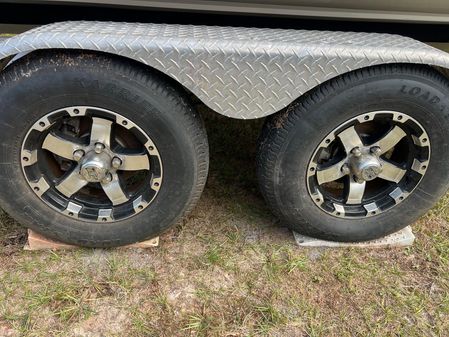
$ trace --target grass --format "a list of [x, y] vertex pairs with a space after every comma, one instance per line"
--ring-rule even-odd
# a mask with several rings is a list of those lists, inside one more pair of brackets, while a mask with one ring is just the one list
[[178, 227], [170, 230], [161, 237], [160, 247], [147, 250], [102, 250], [82, 249], [74, 251], [42, 252], [24, 252], [22, 248], [25, 238], [25, 230], [4, 213], [0, 215], [0, 335], [25, 336], [343, 336], [447, 336], [449, 328], [449, 194], [413, 226], [417, 239], [414, 245], [406, 249], [361, 250], [357, 249], [328, 250], [324, 249], [300, 249], [294, 243], [291, 233], [277, 224], [258, 193], [254, 172], [255, 142], [261, 125], [261, 121], [237, 121], [213, 115], [204, 110], [211, 146], [211, 171], [207, 187], [196, 210]]

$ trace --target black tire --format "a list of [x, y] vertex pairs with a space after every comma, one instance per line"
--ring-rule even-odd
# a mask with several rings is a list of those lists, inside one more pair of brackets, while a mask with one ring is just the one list
[[[284, 111], [267, 119], [259, 143], [257, 170], [260, 188], [267, 203], [286, 226], [301, 233], [323, 239], [339, 241], [362, 241], [378, 238], [396, 231], [410, 224], [432, 207], [448, 189], [449, 173], [449, 86], [446, 78], [430, 67], [409, 65], [389, 65], [363, 69], [335, 78], [306, 94]], [[308, 190], [306, 180], [309, 164], [314, 151], [330, 132], [343, 123], [360, 114], [377, 110], [395, 110], [404, 111], [419, 122], [427, 131], [432, 144], [432, 153], [427, 171], [413, 192], [401, 203], [375, 216], [354, 219], [340, 218], [325, 212], [314, 203]]]
[[[128, 244], [156, 236], [174, 224], [193, 208], [200, 196], [206, 181], [208, 170], [208, 145], [206, 133], [201, 117], [194, 109], [183, 91], [168, 79], [142, 65], [126, 59], [112, 56], [87, 52], [67, 51], [44, 52], [40, 51], [24, 57], [5, 69], [0, 75], [0, 206], [22, 224], [48, 237], [72, 244], [93, 247], [110, 247]], [[150, 135], [159, 150], [163, 163], [164, 179], [159, 192], [150, 205], [141, 212], [129, 218], [105, 224], [71, 218], [55, 210], [38, 198], [27, 183], [21, 168], [21, 146], [27, 131], [36, 121], [49, 112], [68, 106], [80, 106], [84, 105], [118, 111]]]

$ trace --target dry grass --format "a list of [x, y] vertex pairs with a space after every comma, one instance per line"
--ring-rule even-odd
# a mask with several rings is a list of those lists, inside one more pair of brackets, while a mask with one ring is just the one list
[[212, 150], [211, 173], [207, 188], [196, 210], [183, 224], [162, 236], [160, 248], [146, 250], [95, 250], [85, 249], [63, 252], [25, 252], [21, 250], [24, 240], [24, 230], [6, 215], [1, 213], [0, 236], [0, 335], [51, 336], [264, 336], [447, 336], [449, 329], [449, 195], [427, 215], [414, 225], [417, 241], [413, 247], [406, 249], [363, 250], [351, 249], [331, 250], [298, 248], [287, 230], [278, 226], [257, 191], [253, 165], [255, 142], [261, 122], [240, 122], [206, 114]]

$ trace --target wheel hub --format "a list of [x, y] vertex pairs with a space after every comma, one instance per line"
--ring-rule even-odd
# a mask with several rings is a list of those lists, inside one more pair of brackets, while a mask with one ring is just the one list
[[356, 154], [351, 154], [349, 157], [349, 167], [351, 175], [356, 178], [357, 182], [369, 181], [373, 180], [378, 177], [382, 170], [382, 166], [377, 156], [366, 151], [360, 150], [358, 149], [360, 152], [352, 150], [352, 153], [356, 152]]
[[100, 182], [104, 181], [107, 177], [111, 168], [111, 163], [112, 159], [107, 153], [103, 152], [99, 154], [94, 151], [89, 151], [86, 155], [81, 162], [81, 166], [80, 173], [85, 180], [89, 182]]

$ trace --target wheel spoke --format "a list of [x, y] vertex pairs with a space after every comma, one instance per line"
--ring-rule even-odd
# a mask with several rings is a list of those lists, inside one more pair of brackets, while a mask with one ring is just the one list
[[336, 164], [322, 170], [317, 170], [316, 174], [317, 178], [318, 184], [321, 185], [325, 183], [337, 180], [345, 175], [346, 174], [342, 172], [342, 169], [341, 169], [344, 164], [346, 160], [346, 157], [345, 159]]
[[381, 160], [382, 170], [378, 177], [383, 179], [397, 183], [403, 178], [407, 171], [385, 160]]
[[112, 203], [114, 205], [118, 205], [127, 202], [129, 199], [124, 192], [120, 184], [119, 178], [117, 174], [115, 173], [113, 174], [112, 175], [112, 181], [110, 182], [102, 182], [101, 184], [103, 188], [104, 191]]
[[354, 181], [352, 177], [350, 177], [349, 191], [348, 194], [347, 200], [347, 204], [361, 204], [365, 190], [366, 184], [366, 182], [359, 183], [355, 181]]
[[57, 185], [54, 187], [63, 194], [68, 197], [70, 197], [82, 188], [88, 184], [88, 182], [82, 178], [82, 177], [79, 173], [79, 168], [77, 167], [65, 178]]
[[149, 159], [147, 155], [133, 155], [127, 154], [125, 155], [119, 154], [119, 156], [122, 160], [122, 164], [119, 169], [120, 170], [131, 171], [146, 170], [150, 170], [150, 166]]
[[106, 119], [94, 117], [91, 119], [93, 120], [92, 124], [91, 133], [91, 144], [98, 143], [96, 142], [101, 143], [108, 147], [110, 146], [111, 130], [112, 122]]
[[338, 134], [338, 135], [344, 147], [347, 154], [349, 154], [353, 148], [358, 147], [362, 147], [363, 145], [359, 135], [355, 129], [354, 126], [353, 126]]
[[61, 157], [71, 160], [73, 160], [73, 155], [76, 150], [80, 149], [84, 146], [64, 139], [51, 133], [49, 133], [46, 137], [43, 143], [42, 148], [47, 150]]
[[387, 133], [384, 137], [374, 144], [371, 146], [376, 146], [380, 147], [381, 151], [380, 150], [380, 155], [385, 153], [395, 146], [402, 138], [406, 136], [406, 133], [399, 126], [395, 126], [392, 130]]

